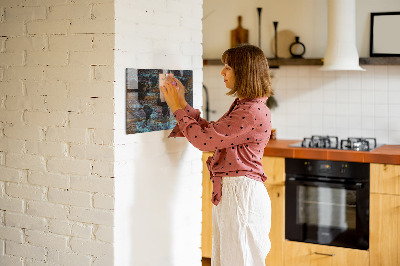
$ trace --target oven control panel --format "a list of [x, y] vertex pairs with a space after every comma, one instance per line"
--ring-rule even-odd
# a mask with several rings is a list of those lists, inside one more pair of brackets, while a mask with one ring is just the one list
[[286, 162], [285, 166], [286, 170], [286, 174], [294, 175], [307, 176], [321, 176], [341, 178], [369, 179], [369, 163], [348, 162], [338, 161], [316, 160], [298, 159], [286, 158]]

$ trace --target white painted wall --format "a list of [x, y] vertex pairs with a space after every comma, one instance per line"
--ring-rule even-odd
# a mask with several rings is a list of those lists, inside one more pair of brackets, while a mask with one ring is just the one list
[[[342, 71], [338, 72], [321, 72], [317, 66], [285, 66], [272, 70], [274, 88], [279, 107], [272, 111], [272, 124], [277, 130], [278, 138], [300, 139], [313, 134], [336, 135], [340, 138], [355, 137], [376, 137], [379, 143], [400, 144], [400, 99], [399, 95], [400, 81], [400, 66], [378, 66], [368, 65], [365, 72]], [[250, 43], [258, 45], [258, 21], [257, 7], [263, 7], [262, 28], [262, 48], [267, 56], [273, 55], [269, 45], [273, 38], [273, 30], [272, 21], [279, 21], [278, 30], [290, 29], [300, 36], [307, 48], [306, 57], [323, 57], [326, 45], [326, 31], [327, 23], [325, 14], [327, 1], [311, 1], [307, 0], [297, 1], [228, 1], [215, 1], [205, 0], [203, 25], [204, 39], [204, 58], [220, 58], [223, 51], [230, 47], [229, 30], [236, 28], [236, 16], [243, 15], [243, 27], [250, 29]], [[367, 1], [357, 1], [357, 47], [361, 57], [369, 57], [369, 12], [400, 11], [400, 2], [391, 0], [369, 0]], [[210, 115], [210, 120], [216, 120], [224, 113], [232, 102], [232, 98], [225, 96], [226, 90], [220, 75], [221, 66], [204, 66], [204, 83], [208, 88], [210, 95], [210, 109], [217, 112]]]
[[0, 5], [0, 135], [0, 265], [113, 265], [113, 239], [114, 193], [113, 164], [114, 160], [113, 135], [114, 23], [114, 11], [113, 0], [84, 0], [80, 1], [58, 0], [29, 1], [25, 0], [1, 0]]
[[159, 0], [155, 1], [139, 0], [135, 1], [125, 0], [116, 0], [115, 17], [116, 21], [115, 32], [115, 113], [114, 118], [115, 162], [114, 169], [116, 178], [115, 197], [115, 265], [201, 265], [201, 191], [202, 173], [201, 152], [189, 145], [186, 139], [167, 139], [170, 130], [149, 133], [125, 135], [125, 68], [147, 68], [192, 69], [194, 76], [194, 107], [200, 107], [202, 103], [202, 22], [202, 0]]

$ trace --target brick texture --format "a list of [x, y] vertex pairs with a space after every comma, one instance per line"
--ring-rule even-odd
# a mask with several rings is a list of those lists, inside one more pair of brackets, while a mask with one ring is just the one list
[[[112, 229], [108, 234], [100, 232], [97, 240], [92, 232], [101, 225], [113, 229], [113, 171], [113, 120], [114, 106], [113, 102], [114, 58], [114, 0], [84, 0], [80, 1], [62, 0], [1, 0], [0, 5], [0, 194], [0, 265], [83, 265], [91, 266], [101, 262], [113, 262]], [[98, 65], [103, 71], [98, 71], [95, 79], [95, 69]]]

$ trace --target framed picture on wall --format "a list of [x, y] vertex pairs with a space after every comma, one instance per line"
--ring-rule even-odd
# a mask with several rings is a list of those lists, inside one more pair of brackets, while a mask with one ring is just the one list
[[389, 12], [371, 13], [370, 41], [370, 57], [376, 57], [384, 56], [386, 57], [391, 56], [393, 57], [400, 56], [400, 11], [398, 12]]
[[168, 76], [172, 76], [180, 80], [185, 88], [185, 98], [188, 104], [193, 105], [193, 71], [191, 70], [147, 69], [126, 68], [126, 133], [129, 134], [141, 133], [172, 129], [176, 124], [175, 119], [166, 102], [160, 87], [162, 86]]

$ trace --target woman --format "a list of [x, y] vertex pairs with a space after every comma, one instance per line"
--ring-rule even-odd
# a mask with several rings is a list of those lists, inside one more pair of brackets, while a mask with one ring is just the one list
[[178, 123], [169, 137], [177, 137], [184, 136], [197, 148], [203, 151], [214, 151], [213, 157], [208, 158], [207, 164], [213, 184], [213, 193], [212, 197], [213, 207], [213, 240], [212, 265], [232, 266], [237, 265], [265, 265], [265, 259], [270, 249], [269, 235], [271, 219], [271, 203], [266, 189], [263, 183], [266, 179], [261, 162], [264, 149], [269, 140], [271, 127], [270, 111], [266, 105], [266, 100], [272, 93], [268, 64], [265, 56], [259, 48], [251, 45], [244, 45], [226, 50], [222, 56], [222, 61], [225, 65], [221, 72], [226, 86], [229, 90], [227, 95], [232, 95], [237, 97], [227, 112], [217, 122], [209, 122], [199, 117], [201, 113], [187, 104], [184, 98], [184, 87], [176, 78], [170, 78], [162, 90], [166, 100]]

